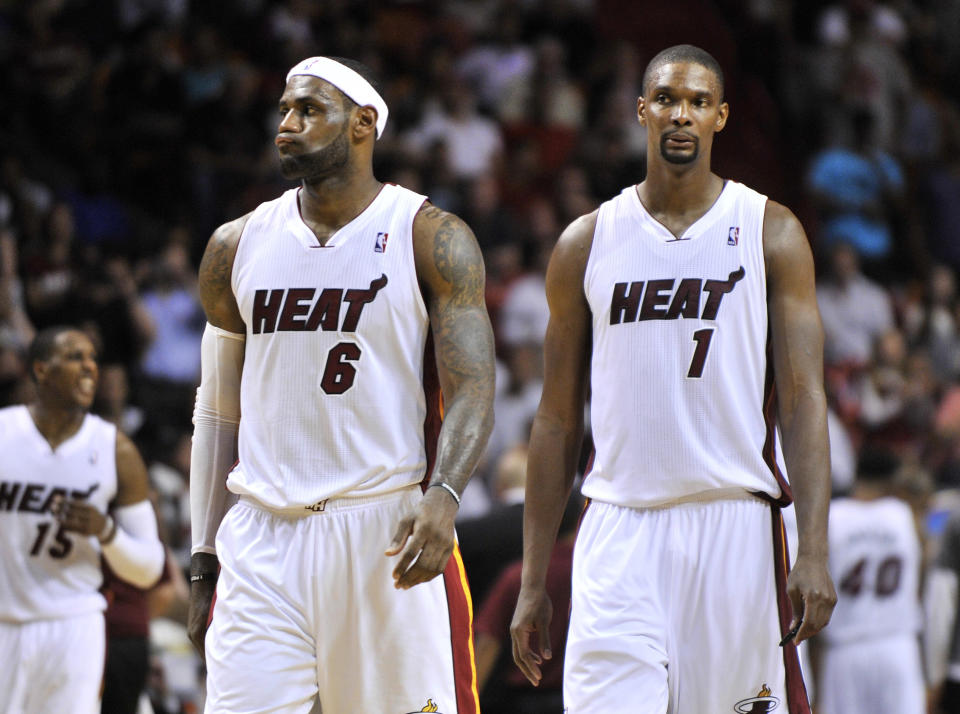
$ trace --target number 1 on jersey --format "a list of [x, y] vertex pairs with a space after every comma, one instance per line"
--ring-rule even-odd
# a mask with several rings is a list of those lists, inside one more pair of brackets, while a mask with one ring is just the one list
[[701, 378], [703, 373], [705, 362], [715, 328], [708, 328], [695, 331], [693, 334], [693, 340], [697, 343], [694, 352], [686, 378]]

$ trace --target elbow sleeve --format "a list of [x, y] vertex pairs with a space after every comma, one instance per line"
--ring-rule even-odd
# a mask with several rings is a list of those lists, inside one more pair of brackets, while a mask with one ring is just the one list
[[113, 571], [121, 578], [140, 588], [148, 588], [156, 583], [162, 573], [165, 559], [164, 548], [159, 539], [155, 514], [152, 505], [147, 501], [140, 502], [114, 509], [113, 516], [117, 525], [116, 535], [111, 542], [102, 546], [103, 555]]

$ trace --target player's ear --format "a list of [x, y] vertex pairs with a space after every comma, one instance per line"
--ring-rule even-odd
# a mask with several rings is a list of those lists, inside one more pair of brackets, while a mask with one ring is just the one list
[[35, 360], [30, 366], [34, 379], [37, 384], [41, 383], [46, 374], [48, 369], [48, 365], [46, 361], [39, 360]]
[[642, 95], [638, 97], [637, 104], [637, 115], [640, 125], [645, 126], [645, 101]]
[[721, 131], [725, 127], [729, 114], [729, 106], [726, 102], [722, 102], [718, 109], [718, 115], [714, 131], [717, 132]]
[[355, 138], [360, 139], [366, 137], [371, 133], [376, 134], [377, 112], [372, 106], [362, 106], [357, 108], [353, 127]]

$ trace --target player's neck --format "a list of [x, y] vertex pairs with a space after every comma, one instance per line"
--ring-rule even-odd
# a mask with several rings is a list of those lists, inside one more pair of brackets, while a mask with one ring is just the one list
[[876, 484], [867, 482], [859, 481], [855, 485], [851, 495], [855, 499], [863, 501], [873, 501], [890, 495], [889, 488], [882, 484]]
[[681, 215], [691, 213], [702, 213], [709, 209], [717, 199], [723, 187], [723, 179], [710, 171], [709, 164], [705, 162], [681, 170], [664, 162], [652, 161], [648, 163], [648, 172], [646, 178], [638, 187], [638, 194], [645, 207], [653, 214]]
[[79, 407], [65, 408], [58, 406], [53, 406], [40, 401], [28, 405], [28, 410], [37, 429], [50, 445], [54, 449], [75, 434], [81, 427], [87, 412], [86, 410]]
[[370, 171], [354, 171], [331, 176], [315, 181], [304, 181], [299, 196], [300, 211], [304, 220], [318, 235], [321, 241], [357, 216], [372, 202], [379, 192], [383, 184], [376, 179]]

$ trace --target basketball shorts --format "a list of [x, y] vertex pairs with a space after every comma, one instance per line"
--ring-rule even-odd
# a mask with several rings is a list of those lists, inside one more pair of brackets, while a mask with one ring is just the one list
[[329, 714], [435, 712], [439, 714], [478, 714], [472, 639], [471, 605], [459, 553], [455, 551], [444, 574], [407, 590], [395, 590], [392, 570], [400, 556], [384, 556], [400, 519], [414, 508], [422, 496], [418, 485], [382, 496], [331, 500], [309, 515], [271, 512], [244, 498], [229, 510], [219, 530], [216, 543], [221, 569], [210, 628], [206, 636], [207, 690], [206, 713], [221, 714], [281, 712]]
[[105, 655], [105, 625], [102, 611], [76, 616], [19, 623], [0, 622], [0, 714], [100, 714], [99, 696], [103, 677]]
[[916, 636], [902, 635], [844, 644], [828, 644], [824, 649], [818, 693], [818, 714], [923, 714], [926, 710], [926, 691], [922, 669], [919, 642]]
[[714, 714], [770, 712], [781, 714], [810, 714], [793, 644], [780, 648], [781, 633], [789, 626], [789, 613], [778, 606], [785, 603], [786, 545], [778, 508], [740, 492], [735, 497], [682, 503], [655, 509], [627, 508], [599, 502], [590, 502], [577, 536], [573, 567], [571, 619], [564, 664], [564, 702], [567, 714]]

